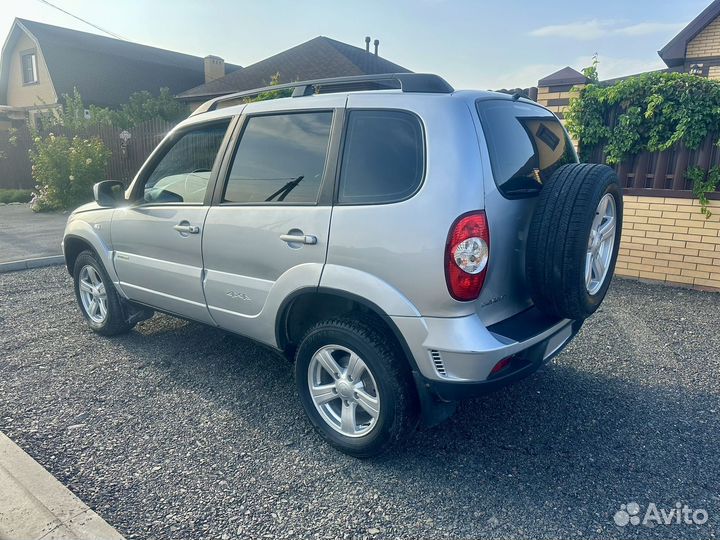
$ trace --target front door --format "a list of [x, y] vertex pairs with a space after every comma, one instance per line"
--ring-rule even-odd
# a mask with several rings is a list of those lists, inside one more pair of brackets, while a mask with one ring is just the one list
[[203, 322], [212, 323], [206, 307], [202, 287], [202, 260], [201, 239], [215, 177], [221, 160], [218, 155], [230, 123], [228, 118], [180, 130], [167, 140], [140, 174], [133, 185], [130, 205], [114, 212], [111, 229], [115, 268], [122, 290], [131, 299], [176, 314]]
[[318, 286], [327, 251], [336, 158], [345, 97], [328, 95], [312, 97], [312, 109], [307, 109], [308, 99], [297, 99], [299, 110], [259, 112], [260, 104], [250, 104], [245, 108], [234, 153], [228, 155], [223, 181], [219, 180], [214, 199], [206, 220], [203, 241], [203, 253], [206, 273], [205, 295], [212, 318], [222, 327], [272, 344], [274, 340], [274, 320], [281, 301], [300, 286]]

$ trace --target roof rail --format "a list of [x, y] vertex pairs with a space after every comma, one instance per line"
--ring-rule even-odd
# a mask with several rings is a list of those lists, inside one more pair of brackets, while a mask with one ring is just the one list
[[264, 87], [225, 95], [206, 101], [191, 114], [192, 116], [217, 109], [220, 103], [252, 97], [264, 92], [293, 89], [292, 97], [302, 97], [320, 93], [330, 93], [357, 90], [399, 89], [403, 92], [420, 93], [454, 93], [454, 88], [441, 77], [434, 74], [412, 73], [388, 73], [368, 75], [340, 77], [294, 82]]

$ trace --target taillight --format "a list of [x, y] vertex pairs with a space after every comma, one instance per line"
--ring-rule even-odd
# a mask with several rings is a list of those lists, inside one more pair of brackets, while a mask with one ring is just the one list
[[489, 255], [489, 231], [486, 217], [484, 212], [478, 211], [469, 213], [459, 217], [450, 229], [446, 245], [445, 258], [445, 271], [448, 290], [453, 298], [460, 301], [471, 301], [477, 299], [483, 286], [486, 274]]

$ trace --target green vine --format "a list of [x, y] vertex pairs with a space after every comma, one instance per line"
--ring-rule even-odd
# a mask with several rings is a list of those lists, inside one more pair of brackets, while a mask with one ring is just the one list
[[714, 134], [720, 124], [720, 82], [684, 73], [651, 73], [626, 79], [613, 85], [590, 84], [580, 89], [578, 96], [570, 101], [569, 109], [565, 115], [568, 129], [580, 144], [581, 157], [585, 160], [589, 159], [591, 152], [600, 145], [605, 149], [608, 164], [615, 164], [630, 156], [645, 152], [664, 151], [681, 141], [690, 149], [696, 149], [709, 134]]
[[705, 216], [707, 220], [712, 214], [709, 208], [709, 200], [706, 194], [714, 192], [720, 184], [720, 166], [714, 166], [706, 173], [701, 167], [692, 167], [687, 170], [685, 177], [692, 182], [692, 187], [693, 195], [698, 198], [701, 206], [701, 211]]

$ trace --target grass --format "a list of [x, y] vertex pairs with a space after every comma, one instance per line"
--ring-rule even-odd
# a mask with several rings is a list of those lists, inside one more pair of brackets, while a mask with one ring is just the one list
[[4, 189], [0, 189], [0, 203], [11, 203], [13, 202], [26, 203], [30, 201], [32, 197], [32, 191], [24, 189], [6, 189], [2, 188]]

